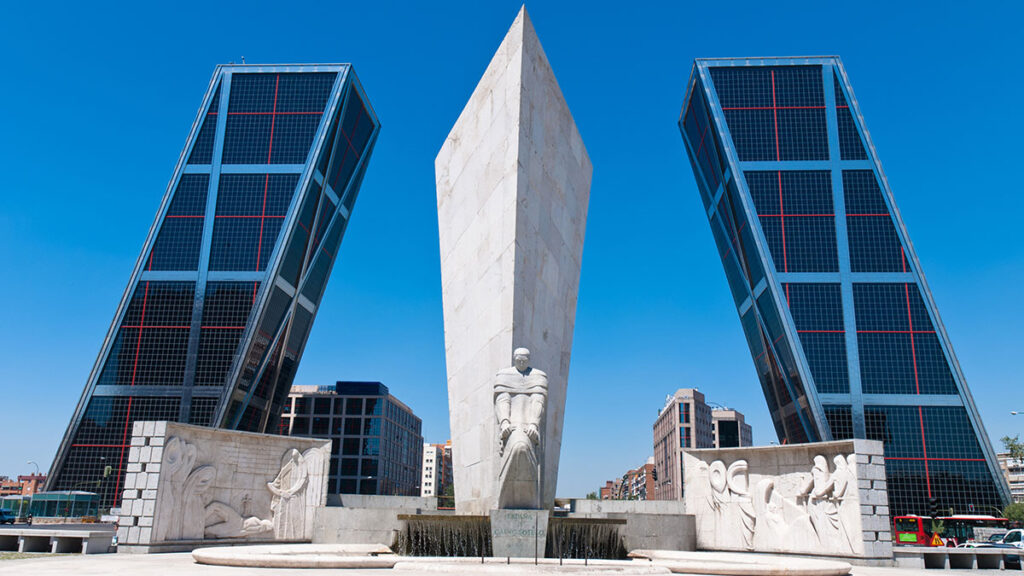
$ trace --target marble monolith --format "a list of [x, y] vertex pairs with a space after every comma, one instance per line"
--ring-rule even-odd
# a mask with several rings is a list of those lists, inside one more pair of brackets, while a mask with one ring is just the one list
[[523, 8], [514, 21], [437, 156], [436, 174], [446, 353], [456, 506], [458, 513], [486, 514], [497, 506], [499, 462], [497, 425], [492, 404], [495, 372], [508, 366], [516, 347], [531, 349], [531, 364], [547, 372], [549, 389], [543, 428], [541, 507], [551, 508], [554, 499], [592, 166], [576, 126], [527, 13]]

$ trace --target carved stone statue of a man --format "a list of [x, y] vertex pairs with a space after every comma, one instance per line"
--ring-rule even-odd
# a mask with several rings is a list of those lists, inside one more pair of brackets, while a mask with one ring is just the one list
[[519, 348], [514, 351], [514, 366], [500, 370], [497, 374], [494, 387], [494, 407], [498, 425], [500, 466], [498, 477], [498, 509], [539, 509], [541, 496], [539, 464], [542, 452], [542, 426], [544, 419], [548, 381], [545, 373], [529, 366], [529, 349]]

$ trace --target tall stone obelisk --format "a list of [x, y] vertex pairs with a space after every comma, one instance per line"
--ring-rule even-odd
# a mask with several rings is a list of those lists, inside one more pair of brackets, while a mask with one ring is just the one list
[[541, 505], [550, 509], [554, 501], [592, 166], [577, 128], [524, 7], [510, 28], [436, 158], [436, 175], [446, 352], [456, 505], [458, 513], [486, 514], [497, 505], [498, 437], [493, 394], [495, 373], [512, 365], [513, 350], [523, 346], [531, 351], [531, 365], [548, 374], [548, 394], [540, 459]]

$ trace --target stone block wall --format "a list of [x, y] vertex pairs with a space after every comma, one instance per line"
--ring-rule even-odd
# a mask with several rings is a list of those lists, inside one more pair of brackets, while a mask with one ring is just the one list
[[217, 543], [288, 541], [310, 541], [316, 508], [325, 506], [331, 441], [325, 440], [239, 432], [161, 421], [134, 422], [118, 526], [119, 550], [131, 552], [180, 551]]
[[884, 457], [881, 441], [846, 440], [833, 442], [779, 446], [692, 450], [684, 451], [684, 498], [687, 512], [696, 516], [697, 546], [703, 550], [734, 550], [825, 555], [873, 559], [892, 557], [891, 529], [886, 488]]

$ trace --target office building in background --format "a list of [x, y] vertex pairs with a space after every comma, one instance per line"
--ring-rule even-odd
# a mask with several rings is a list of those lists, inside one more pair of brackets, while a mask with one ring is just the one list
[[422, 422], [409, 407], [393, 396], [385, 385], [378, 382], [338, 382], [332, 386], [293, 386], [287, 398], [277, 432], [284, 435], [332, 439], [331, 461], [329, 467], [328, 494], [353, 494], [419, 496], [423, 443], [421, 432]]
[[714, 448], [711, 409], [705, 401], [704, 394], [696, 389], [684, 388], [667, 397], [665, 405], [661, 409], [653, 427], [654, 457], [657, 476], [652, 499], [663, 500], [681, 500], [683, 496], [682, 450], [690, 448]]
[[745, 422], [745, 416], [736, 409], [724, 408], [713, 408], [711, 413], [713, 442], [714, 448], [748, 447], [752, 445], [752, 427]]
[[453, 478], [452, 473], [452, 450], [450, 440], [443, 444], [424, 444], [422, 470], [420, 485], [420, 497], [442, 497], [447, 487], [452, 485]]

